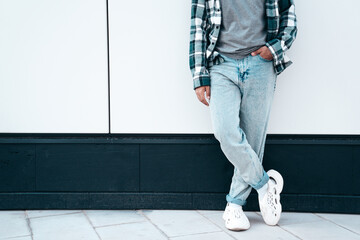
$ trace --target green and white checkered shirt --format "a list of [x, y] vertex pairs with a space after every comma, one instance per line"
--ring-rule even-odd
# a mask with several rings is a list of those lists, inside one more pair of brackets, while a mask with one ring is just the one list
[[[193, 85], [194, 91], [197, 87], [210, 85], [210, 78], [208, 68], [213, 65], [225, 61], [220, 57], [216, 57], [220, 54], [214, 49], [220, 31], [221, 19], [221, 11], [220, 0], [192, 0], [191, 13], [190, 41], [189, 52], [189, 65], [193, 79]], [[266, 45], [270, 50], [273, 56], [273, 62], [275, 71], [277, 75], [279, 74], [293, 62], [290, 59], [284, 52], [289, 49], [296, 37], [297, 29], [294, 0], [265, 0], [267, 21], [267, 32]]]

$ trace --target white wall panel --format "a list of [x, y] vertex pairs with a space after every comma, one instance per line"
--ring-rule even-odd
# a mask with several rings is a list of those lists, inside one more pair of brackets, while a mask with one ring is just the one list
[[[192, 82], [188, 66], [188, 48], [190, 20], [190, 1], [179, 0], [131, 1], [122, 1], [110, 0], [111, 97], [112, 133], [207, 133], [212, 132], [209, 109], [198, 101], [192, 88]], [[298, 36], [288, 54], [294, 63], [279, 76], [268, 129], [268, 133], [301, 134], [360, 134], [360, 113], [358, 107], [360, 100], [359, 62], [360, 50], [358, 46], [360, 35], [360, 16], [357, 12], [360, 6], [360, 2], [356, 0], [345, 0], [341, 2], [333, 0], [295, 0], [299, 28]]]
[[0, 0], [0, 132], [19, 133], [47, 132], [52, 133], [108, 133], [107, 54], [106, 7], [106, 0]]
[[211, 132], [210, 114], [207, 107], [198, 101], [192, 87], [192, 81], [188, 64], [188, 51], [190, 23], [190, 7], [191, 1], [177, 0], [162, 0], [148, 1], [144, 0], [134, 1], [123, 1], [109, 0], [110, 29], [111, 109], [111, 133], [198, 133]]
[[360, 1], [354, 0], [337, 1], [333, 0], [295, 0], [298, 23], [298, 36], [289, 52], [294, 64], [284, 71], [279, 77], [269, 127], [269, 133], [298, 134], [360, 134], [360, 112], [359, 108], [360, 100], [360, 87], [359, 62], [360, 50], [359, 46], [360, 38], [360, 16], [358, 12]]

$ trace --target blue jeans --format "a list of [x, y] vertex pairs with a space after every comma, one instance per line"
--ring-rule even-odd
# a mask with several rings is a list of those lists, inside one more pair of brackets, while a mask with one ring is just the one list
[[274, 70], [273, 61], [262, 58], [260, 55], [253, 56], [249, 55], [242, 59], [235, 59], [219, 54], [225, 61], [219, 64], [209, 67], [211, 83], [209, 104], [212, 124], [215, 138], [220, 142], [221, 149], [226, 157], [235, 166], [229, 193], [225, 196], [227, 201], [241, 205], [245, 205], [248, 196], [253, 188], [257, 190], [267, 183], [269, 177], [263, 167], [262, 162], [267, 128], [271, 106], [276, 86], [276, 82], [277, 76]]

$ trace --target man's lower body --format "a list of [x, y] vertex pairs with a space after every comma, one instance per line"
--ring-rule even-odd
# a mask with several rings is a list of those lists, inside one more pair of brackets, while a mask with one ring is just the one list
[[269, 182], [269, 175], [264, 169], [262, 165], [268, 122], [273, 98], [276, 86], [277, 75], [274, 70], [273, 61], [262, 58], [260, 55], [253, 56], [249, 55], [246, 57], [238, 60], [219, 54], [226, 60], [219, 64], [211, 66], [209, 70], [211, 80], [210, 97], [209, 104], [214, 135], [219, 142], [222, 150], [227, 159], [234, 165], [234, 172], [229, 192], [226, 197], [227, 202], [234, 206], [244, 206], [252, 188], [263, 191]]

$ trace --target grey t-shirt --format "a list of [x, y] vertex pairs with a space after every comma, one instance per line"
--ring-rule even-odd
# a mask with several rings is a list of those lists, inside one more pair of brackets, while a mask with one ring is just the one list
[[245, 57], [255, 50], [265, 45], [267, 32], [266, 27], [266, 23], [265, 0], [220, 0], [222, 12], [222, 20], [219, 34], [215, 49], [222, 54], [231, 58], [240, 59]]

